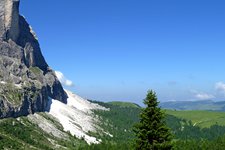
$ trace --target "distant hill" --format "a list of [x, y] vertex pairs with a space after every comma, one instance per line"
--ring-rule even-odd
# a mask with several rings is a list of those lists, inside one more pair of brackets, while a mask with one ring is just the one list
[[114, 101], [110, 102], [107, 103], [113, 105], [114, 105], [122, 107], [130, 107], [137, 108], [141, 108], [139, 105], [134, 103], [128, 102]]
[[225, 126], [225, 112], [221, 112], [205, 111], [198, 110], [180, 111], [170, 110], [166, 110], [166, 114], [174, 116], [177, 118], [182, 119], [186, 119], [184, 120], [190, 121], [192, 122], [194, 126], [198, 126], [202, 128], [209, 128], [211, 126], [216, 124], [221, 126]]
[[[60, 149], [77, 150], [83, 149], [92, 150], [103, 150], [107, 149], [114, 150], [123, 150], [132, 149], [132, 142], [134, 137], [133, 128], [134, 124], [139, 121], [139, 115], [141, 111], [141, 107], [133, 103], [121, 102], [111, 102], [107, 103], [94, 101], [90, 103], [83, 99], [75, 95], [72, 96], [76, 97], [72, 109], [63, 105], [59, 105], [60, 109], [66, 111], [65, 115], [58, 117], [63, 117], [67, 115], [69, 119], [73, 119], [69, 112], [74, 109], [77, 110], [74, 116], [80, 118], [73, 122], [74, 124], [79, 131], [84, 133], [83, 128], [87, 125], [91, 123], [87, 121], [88, 116], [80, 116], [80, 114], [87, 114], [94, 118], [93, 122], [97, 128], [96, 131], [91, 131], [85, 132], [86, 137], [94, 137], [102, 140], [102, 144], [90, 145], [86, 142], [85, 137], [81, 138], [72, 135], [71, 132], [65, 130], [59, 119], [55, 118], [58, 115], [51, 115], [51, 113], [40, 113], [18, 118], [9, 118], [0, 120], [0, 149], [29, 149], [33, 150], [38, 149], [54, 149], [62, 150]], [[225, 112], [201, 111], [186, 111], [164, 110], [166, 113], [166, 118], [165, 120], [174, 135], [175, 143], [175, 150], [186, 149], [191, 149], [190, 144], [193, 149], [201, 149], [201, 142], [204, 144], [211, 144], [212, 148], [208, 145], [209, 149], [213, 149], [216, 142], [211, 140], [219, 138], [225, 134]], [[100, 105], [107, 109], [95, 109], [88, 113], [78, 111], [80, 109], [84, 111], [89, 108], [90, 109]], [[53, 106], [62, 102], [53, 101]], [[196, 143], [186, 144], [186, 142], [194, 141]], [[80, 123], [83, 119], [86, 122]], [[74, 106], [80, 106], [79, 109]], [[68, 104], [72, 104], [70, 100]], [[60, 138], [61, 135], [64, 138]], [[186, 139], [192, 139], [187, 141]]]
[[225, 111], [225, 101], [217, 102], [215, 102], [210, 100], [207, 100], [203, 101], [176, 101], [164, 102], [160, 103], [161, 108], [165, 109], [180, 110], [201, 110], [218, 111]]

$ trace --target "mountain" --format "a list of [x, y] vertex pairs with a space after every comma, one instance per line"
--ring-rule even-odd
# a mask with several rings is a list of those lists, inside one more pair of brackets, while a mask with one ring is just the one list
[[[132, 131], [134, 124], [139, 121], [139, 116], [141, 108], [130, 105], [126, 107], [109, 103], [97, 102], [91, 102], [84, 99], [73, 93], [66, 91], [68, 96], [68, 103], [66, 104], [56, 100], [49, 100], [50, 112], [44, 112], [31, 114], [26, 117], [11, 118], [1, 119], [0, 124], [0, 149], [7, 149], [11, 150], [18, 149], [25, 149], [34, 150], [38, 149], [49, 150], [103, 150], [107, 149], [112, 150], [123, 150], [132, 149], [132, 142], [134, 138], [134, 134]], [[225, 135], [225, 129], [224, 112], [196, 111], [180, 111], [166, 110], [166, 122], [174, 136], [174, 149], [177, 150], [194, 148], [192, 149], [213, 149], [216, 145], [220, 150], [224, 149], [220, 142], [224, 143]]]
[[122, 107], [128, 107], [141, 108], [138, 104], [127, 102], [115, 101], [111, 101], [113, 102], [107, 102], [110, 104]]
[[109, 134], [102, 129], [98, 124], [99, 118], [94, 114], [93, 110], [101, 110], [108, 111], [108, 109], [99, 105], [90, 102], [69, 91], [64, 90], [55, 73], [47, 64], [42, 54], [36, 35], [30, 26], [26, 21], [24, 17], [19, 14], [19, 0], [1, 0], [0, 3], [0, 119], [1, 117], [0, 124], [1, 127], [0, 132], [0, 149], [67, 149], [79, 141], [78, 143], [91, 144], [97, 144], [101, 142], [100, 138], [91, 134], [97, 132], [104, 134]]
[[174, 101], [164, 102], [160, 103], [160, 106], [165, 109], [180, 110], [202, 110], [219, 111], [225, 111], [225, 101], [215, 102], [210, 100], [206, 100], [204, 101]]
[[[67, 150], [94, 149], [103, 150], [108, 149], [113, 150], [122, 149], [132, 149], [131, 143], [134, 138], [134, 134], [132, 130], [134, 124], [139, 121], [139, 115], [142, 108], [137, 105], [132, 103], [122, 102], [112, 102], [106, 103], [89, 101], [69, 91], [63, 89], [54, 72], [48, 65], [43, 56], [36, 36], [30, 25], [26, 22], [25, 18], [19, 15], [19, 0], [1, 0], [0, 3], [0, 119], [0, 149], [7, 149], [12, 150], [17, 149], [34, 150], [38, 149], [49, 150]], [[201, 117], [201, 122], [196, 122], [196, 112], [192, 113], [189, 119], [190, 114], [182, 113], [177, 113], [177, 111], [166, 111], [169, 114], [165, 120], [170, 127], [176, 138], [173, 142], [179, 147], [174, 149], [184, 148], [182, 144], [184, 138], [188, 142], [193, 142], [193, 139], [201, 139], [200, 143], [206, 144], [205, 139], [215, 139], [225, 133], [225, 127], [217, 125], [225, 125], [222, 112], [217, 112], [218, 118], [212, 117], [216, 114], [209, 113], [213, 119], [209, 120], [209, 114], [205, 111]], [[211, 144], [214, 148], [217, 141]], [[223, 102], [215, 104], [223, 106]], [[195, 145], [199, 146], [198, 140]], [[205, 122], [204, 126], [200, 123]], [[208, 121], [213, 122], [209, 125]], [[201, 129], [198, 125], [201, 125]]]
[[41, 52], [40, 47], [38, 41], [34, 32], [30, 26], [26, 21], [24, 17], [19, 14], [19, 6], [20, 0], [1, 0], [0, 3], [0, 118], [11, 117], [16, 117], [31, 114], [35, 112], [40, 112], [45, 111], [48, 104], [48, 98], [56, 99], [64, 103], [68, 102], [67, 101], [67, 94], [63, 89], [61, 84], [58, 80], [56, 76], [54, 71], [49, 67], [44, 58]]
[[198, 126], [202, 128], [209, 128], [211, 126], [216, 124], [221, 126], [225, 126], [225, 112], [210, 111], [200, 110], [187, 110], [183, 111], [173, 110], [166, 110], [166, 114], [173, 116], [175, 116], [177, 118], [187, 120], [192, 122], [194, 126]]
[[69, 91], [66, 91], [68, 97], [67, 104], [61, 102], [50, 98], [49, 105], [49, 112], [41, 112], [29, 115], [25, 117], [9, 118], [1, 119], [0, 124], [0, 149], [27, 149], [31, 150], [36, 149], [62, 150], [63, 149], [67, 150], [99, 149], [130, 149], [130, 143], [134, 136], [132, 129], [134, 123], [138, 121], [138, 116], [141, 108], [131, 106], [125, 107], [108, 103], [98, 102], [90, 102]]
[[40, 112], [26, 116], [14, 118], [5, 118], [0, 120], [0, 149], [8, 149], [12, 150], [17, 149], [27, 149], [31, 150], [35, 149], [52, 150], [59, 150], [66, 149], [70, 150], [77, 149], [80, 147], [86, 147], [91, 144], [98, 144], [103, 141], [102, 136], [97, 136], [96, 132], [97, 133], [105, 136], [109, 136], [110, 134], [100, 126], [100, 116], [94, 113], [94, 111], [99, 111], [108, 112], [109, 109], [94, 103], [88, 101], [69, 91], [66, 91], [68, 98], [66, 104], [60, 101], [49, 98], [48, 105], [48, 111]]

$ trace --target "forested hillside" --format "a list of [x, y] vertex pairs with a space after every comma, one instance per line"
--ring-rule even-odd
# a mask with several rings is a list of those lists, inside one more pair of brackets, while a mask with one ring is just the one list
[[211, 100], [201, 100], [197, 101], [174, 101], [164, 102], [160, 103], [160, 105], [163, 109], [180, 110], [199, 110], [216, 111], [225, 111], [225, 101], [220, 101], [216, 102]]
[[[195, 150], [204, 149], [210, 149], [214, 148], [222, 150], [225, 145], [223, 141], [225, 141], [225, 125], [222, 121], [224, 116], [225, 118], [225, 113], [220, 112], [200, 111], [180, 111], [164, 110], [166, 113], [166, 123], [171, 129], [173, 136], [174, 149], [197, 149]], [[139, 119], [139, 114], [141, 110], [141, 107], [132, 107], [133, 105], [126, 104], [126, 108], [123, 103], [107, 103], [97, 102], [97, 103], [111, 109], [108, 112], [104, 111], [97, 111], [96, 114], [100, 115], [102, 120], [101, 125], [107, 131], [114, 136], [112, 137], [109, 136], [104, 138], [105, 139], [103, 143], [99, 145], [93, 145], [87, 148], [92, 149], [103, 149], [106, 147], [109, 149], [132, 149], [132, 145], [134, 134], [132, 131], [134, 125]], [[207, 120], [207, 121], [201, 124], [196, 124], [196, 118], [200, 121]]]
[[[134, 124], [139, 121], [139, 114], [141, 110], [141, 107], [136, 107], [132, 104], [116, 103], [110, 103], [96, 102], [99, 104], [110, 109], [109, 111], [97, 110], [96, 109], [95, 114], [100, 120], [99, 125], [101, 126], [105, 133], [100, 129], [95, 133], [88, 133], [103, 140], [102, 143], [97, 145], [89, 145], [84, 141], [76, 138], [68, 133], [66, 133], [70, 140], [61, 140], [56, 138], [50, 134], [48, 134], [29, 121], [28, 117], [22, 117], [18, 119], [11, 118], [0, 120], [0, 149], [37, 149], [66, 149], [78, 150], [76, 149], [85, 150], [119, 150], [117, 149], [123, 150], [132, 149], [132, 145], [134, 136], [133, 129]], [[166, 111], [166, 123], [171, 129], [173, 136], [174, 150], [195, 149], [193, 150], [206, 149], [214, 149], [223, 150], [225, 143], [225, 125], [218, 121], [223, 119], [224, 113], [219, 112], [195, 111]], [[63, 128], [55, 121], [42, 112], [40, 115], [54, 123], [61, 132]], [[204, 124], [196, 124], [196, 119], [205, 120], [210, 120]]]

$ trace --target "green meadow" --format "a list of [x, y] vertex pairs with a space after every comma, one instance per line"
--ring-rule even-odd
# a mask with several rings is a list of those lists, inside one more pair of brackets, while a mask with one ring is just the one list
[[165, 110], [166, 114], [172, 115], [178, 118], [192, 121], [192, 122], [194, 126], [198, 126], [202, 128], [207, 128], [213, 125], [217, 124], [223, 126], [225, 126], [225, 112], [206, 111], [200, 111], [196, 110], [190, 111], [181, 111], [169, 110]]

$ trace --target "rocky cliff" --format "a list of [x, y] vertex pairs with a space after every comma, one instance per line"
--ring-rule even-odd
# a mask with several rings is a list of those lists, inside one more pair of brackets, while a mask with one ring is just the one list
[[49, 98], [56, 99], [64, 103], [68, 102], [67, 101], [67, 95], [64, 91], [53, 70], [50, 69], [45, 60], [41, 52], [39, 44], [37, 39], [34, 33], [29, 25], [26, 21], [25, 18], [19, 15], [19, 0], [0, 0], [0, 118], [11, 117], [15, 117], [30, 114], [35, 112], [44, 111], [48, 103]]

